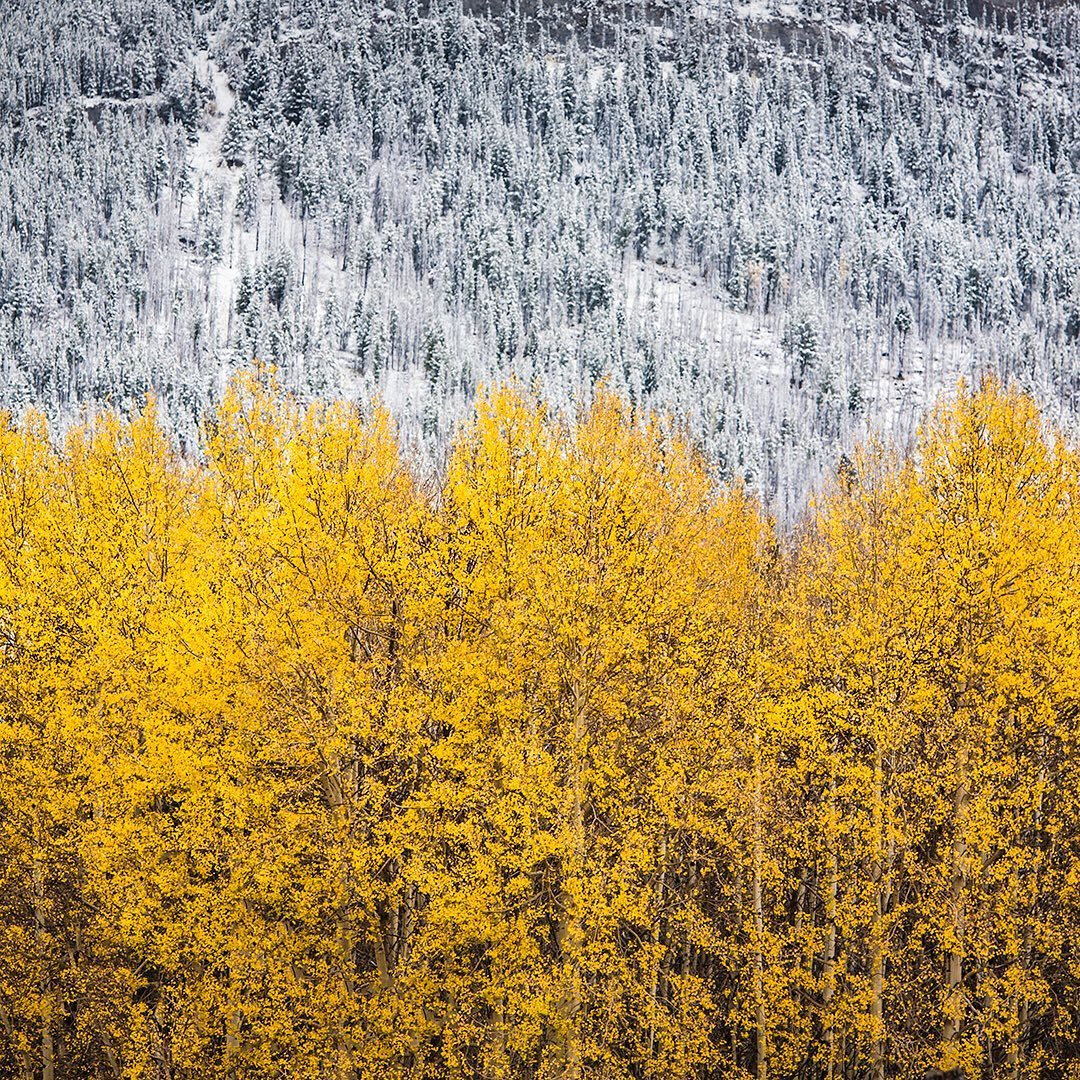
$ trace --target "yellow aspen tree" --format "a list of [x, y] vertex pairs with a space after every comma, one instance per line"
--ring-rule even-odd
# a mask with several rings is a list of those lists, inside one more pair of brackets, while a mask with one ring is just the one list
[[[207, 806], [201, 827], [227, 839], [229, 941], [222, 943], [232, 956], [224, 987], [216, 975], [201, 990], [226, 1030], [223, 1062], [289, 1060], [295, 1075], [319, 1074], [328, 1059], [347, 1071], [384, 1070], [415, 1043], [416, 1010], [403, 1000], [396, 969], [409, 952], [417, 903], [400, 874], [406, 853], [396, 847], [392, 805], [413, 771], [418, 751], [413, 721], [394, 707], [417, 638], [407, 608], [408, 531], [416, 525], [415, 488], [400, 464], [386, 416], [378, 411], [367, 421], [347, 406], [301, 408], [252, 378], [225, 398], [209, 444], [210, 468], [201, 524], [206, 541], [191, 584], [199, 597], [198, 648], [177, 651], [177, 684], [203, 679], [200, 724], [221, 725], [220, 757], [210, 768], [222, 786], [223, 806]], [[228, 715], [218, 717], [222, 700], [229, 702]]]
[[50, 815], [61, 782], [57, 772], [55, 734], [46, 731], [46, 718], [35, 708], [51, 678], [50, 610], [40, 602], [41, 577], [36, 565], [53, 459], [43, 417], [31, 415], [15, 430], [6, 416], [0, 417], [0, 735], [4, 752], [0, 753], [0, 918], [0, 1019], [4, 1058], [12, 1064], [12, 1074], [30, 1079], [46, 1068], [55, 1070], [56, 974], [58, 943], [53, 940], [52, 899], [44, 894], [44, 870], [52, 854]]
[[[22, 552], [7, 567], [21, 578], [18, 601], [11, 608], [13, 629], [37, 608], [35, 646], [49, 651], [31, 661], [38, 686], [22, 715], [37, 726], [36, 749], [43, 770], [38, 776], [35, 818], [29, 831], [34, 838], [35, 942], [52, 950], [52, 973], [40, 983], [40, 1066], [42, 1075], [65, 1075], [96, 1059], [115, 1077], [145, 1056], [136, 1043], [142, 1004], [138, 1002], [141, 932], [134, 911], [114, 904], [126, 883], [116, 855], [130, 824], [127, 807], [138, 800], [146, 749], [145, 668], [139, 652], [153, 619], [154, 598], [168, 574], [171, 530], [181, 519], [181, 480], [150, 404], [142, 418], [126, 426], [108, 415], [70, 433], [60, 453], [50, 452], [42, 429], [34, 433], [48, 466], [31, 529], [21, 522]], [[14, 468], [20, 488], [28, 479], [24, 462]]]
[[[697, 868], [679, 864], [700, 846], [683, 822], [686, 798], [680, 793], [666, 821], [655, 821], [659, 801], [670, 797], [666, 762], [680, 770], [681, 726], [695, 724], [712, 703], [693, 686], [721, 658], [702, 623], [719, 633], [724, 616], [748, 597], [728, 598], [747, 583], [749, 568], [733, 559], [727, 580], [717, 575], [713, 544], [734, 553], [721, 537], [722, 519], [742, 525], [739, 513], [719, 504], [700, 461], [656, 421], [631, 415], [616, 398], [603, 394], [573, 431], [570, 481], [564, 506], [562, 556], [550, 566], [553, 587], [541, 591], [549, 624], [560, 627], [560, 679], [583, 714], [568, 725], [573, 741], [586, 737], [584, 800], [589, 812], [587, 893], [590, 924], [585, 927], [586, 984], [585, 1049], [611, 1069], [634, 1067], [624, 1048], [640, 1039], [639, 1000], [656, 1004], [649, 1034], [650, 1055], [640, 1064], [646, 1075], [684, 1073], [711, 1056], [695, 1011], [707, 1003], [705, 982], [694, 969], [692, 940]], [[604, 960], [636, 937], [646, 945], [640, 951], [624, 949], [621, 965]], [[642, 840], [654, 863], [649, 874], [640, 865]], [[607, 1035], [611, 1014], [619, 1015], [619, 1028]], [[659, 897], [663, 907], [651, 912], [649, 901]], [[553, 606], [552, 597], [565, 597], [564, 606]], [[656, 958], [651, 945], [667, 946]]]
[[890, 986], [887, 970], [903, 970], [901, 872], [909, 857], [908, 822], [899, 821], [910, 783], [913, 741], [920, 687], [913, 630], [918, 623], [919, 585], [916, 568], [903, 564], [903, 541], [910, 528], [905, 472], [897, 460], [873, 447], [856, 454], [848, 472], [818, 505], [793, 570], [790, 638], [804, 676], [795, 698], [819, 743], [812, 752], [819, 765], [818, 879], [824, 882], [820, 1003], [826, 1073], [846, 1073], [846, 1058], [856, 1060], [874, 1077], [883, 1077], [889, 1065], [890, 1005], [910, 994], [910, 985]]
[[[699, 872], [676, 863], [696, 846], [680, 823], [684, 801], [667, 790], [681, 769], [662, 749], [676, 747], [707, 696], [686, 700], [676, 675], [677, 658], [708, 673], [700, 629], [720, 622], [709, 610], [722, 591], [708, 575], [717, 530], [707, 478], [692, 456], [655, 426], [636, 420], [612, 398], [602, 398], [591, 413], [570, 429], [545, 421], [539, 408], [515, 395], [497, 394], [480, 408], [480, 418], [451, 463], [445, 513], [456, 526], [454, 563], [464, 571], [461, 602], [477, 612], [468, 622], [484, 633], [468, 647], [474, 660], [497, 651], [469, 681], [475, 687], [509, 665], [527, 680], [501, 692], [517, 702], [534, 763], [520, 781], [525, 799], [535, 800], [537, 850], [550, 852], [518, 880], [538, 891], [551, 921], [556, 962], [539, 1037], [541, 1074], [572, 1075], [603, 1069], [612, 1076], [635, 1067], [663, 1072], [709, 1052], [705, 1037], [689, 1027], [704, 981], [694, 974], [692, 935], [701, 933], [678, 886]], [[647, 809], [662, 798], [670, 819], [652, 822]], [[620, 939], [642, 943], [628, 955]], [[504, 722], [500, 741], [513, 740]], [[687, 1022], [674, 1025], [671, 1008]], [[663, 911], [675, 903], [675, 919]]]
[[941, 1054], [945, 1063], [974, 1071], [979, 1064], [1005, 1057], [1021, 1075], [1030, 1040], [1030, 1012], [1034, 1003], [1051, 1004], [1030, 973], [1041, 858], [1030, 846], [1044, 828], [1048, 759], [1057, 701], [1076, 692], [1070, 672], [1075, 649], [1075, 457], [1044, 426], [1033, 402], [988, 380], [974, 390], [961, 385], [954, 400], [939, 407], [923, 429], [917, 458], [918, 480], [911, 495], [919, 524], [912, 554], [930, 568], [935, 605], [931, 667], [949, 703], [948, 728], [941, 731], [944, 778], [952, 795], [945, 827], [948, 837], [947, 925], [941, 930], [946, 953]]

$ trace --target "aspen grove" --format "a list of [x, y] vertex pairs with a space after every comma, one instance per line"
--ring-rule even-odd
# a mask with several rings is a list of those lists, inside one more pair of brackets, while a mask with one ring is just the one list
[[416, 475], [386, 413], [342, 403], [301, 405], [258, 368], [238, 377], [205, 427], [199, 456], [176, 453], [151, 402], [133, 421], [103, 412], [56, 442], [39, 415], [0, 427], [0, 1077], [347, 1080], [446, 1078], [870, 1078], [955, 1070], [967, 1077], [1080, 1076], [1080, 471], [1077, 453], [1023, 395], [991, 382], [959, 388], [927, 417], [911, 454], [872, 444], [845, 460], [795, 530], [780, 532], [740, 487], [720, 488], [676, 423], [646, 415], [606, 391], [576, 417], [560, 416], [514, 385], [482, 395], [437, 480]]

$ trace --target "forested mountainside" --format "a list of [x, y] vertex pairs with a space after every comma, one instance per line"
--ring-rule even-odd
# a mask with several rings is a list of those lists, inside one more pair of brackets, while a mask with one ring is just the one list
[[280, 365], [284, 382], [304, 396], [384, 397], [420, 459], [436, 466], [478, 386], [519, 376], [556, 405], [588, 400], [601, 379], [635, 403], [676, 413], [724, 478], [740, 477], [788, 516], [822, 469], [870, 426], [906, 441], [927, 401], [962, 373], [990, 369], [1023, 385], [1064, 423], [1080, 410], [1080, 15], [1075, 5], [874, 5], [858, 0], [813, 4], [420, 4], [410, 0], [23, 0], [0, 9], [0, 403], [17, 412], [32, 402], [62, 425], [86, 402], [136, 403], [153, 387], [180, 445], [194, 448], [199, 419], [220, 396], [230, 371], [256, 357]]

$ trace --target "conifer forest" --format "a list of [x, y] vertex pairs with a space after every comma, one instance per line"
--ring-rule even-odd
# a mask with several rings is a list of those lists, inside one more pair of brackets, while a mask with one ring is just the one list
[[0, 1080], [1080, 1080], [1080, 3], [1065, 0], [0, 0]]

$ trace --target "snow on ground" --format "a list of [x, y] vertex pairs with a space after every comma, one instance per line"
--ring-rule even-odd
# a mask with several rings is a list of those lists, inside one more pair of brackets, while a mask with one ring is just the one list
[[[302, 221], [286, 207], [272, 181], [263, 184], [257, 222], [250, 228], [241, 227], [233, 214], [241, 168], [226, 166], [221, 156], [222, 136], [236, 97], [225, 73], [214, 62], [209, 49], [197, 57], [197, 72], [214, 94], [189, 158], [194, 190], [223, 194], [222, 259], [208, 268], [189, 244], [186, 270], [204, 282], [210, 333], [219, 345], [222, 379], [229, 367], [224, 345], [233, 338], [237, 291], [243, 271], [275, 251], [290, 252], [308, 309], [316, 315], [331, 292], [345, 300], [360, 291], [354, 270], [344, 270], [328, 243], [321, 241], [317, 222]], [[764, 401], [776, 397], [769, 391], [787, 391], [792, 363], [781, 344], [788, 313], [736, 310], [727, 294], [694, 271], [629, 258], [615, 276], [615, 308], [623, 310], [630, 326], [649, 326], [667, 340], [701, 346], [706, 376], [720, 378], [723, 369], [736, 370], [751, 394]], [[908, 343], [903, 379], [898, 377], [899, 360], [880, 320], [871, 319], [864, 335], [835, 341], [822, 337], [822, 353], [840, 378], [845, 395], [856, 372], [867, 415], [874, 416], [874, 426], [905, 439], [913, 435], [917, 419], [936, 392], [977, 367], [981, 360], [965, 342]], [[386, 371], [380, 390], [391, 408], [415, 414], [422, 409], [428, 389], [421, 369]], [[356, 355], [339, 349], [332, 356], [338, 386], [346, 396], [356, 398], [371, 391], [370, 381], [356, 375]], [[802, 24], [796, 8], [783, 4], [779, 13], [756, 0], [737, 9], [744, 18], [764, 24], [781, 19]], [[457, 320], [451, 349], [468, 356], [483, 346], [477, 335]], [[426, 295], [407, 298], [417, 309], [439, 315], [445, 302], [434, 282]], [[187, 199], [179, 228], [192, 234], [196, 231], [197, 198]], [[870, 33], [859, 24], [835, 24], [829, 28], [856, 43]], [[380, 162], [373, 171], [392, 185], [401, 181], [393, 162]], [[588, 70], [588, 82], [595, 91], [608, 68], [593, 63]], [[826, 314], [826, 300], [812, 296], [803, 298], [809, 310]], [[850, 181], [854, 203], [864, 202], [866, 192]], [[546, 61], [556, 77], [563, 61], [550, 55]], [[953, 82], [954, 77], [936, 69], [935, 77]], [[552, 326], [554, 338], [572, 332]], [[615, 66], [615, 79], [624, 78], [623, 65]], [[666, 74], [673, 66], [664, 60]]]
[[[207, 269], [192, 250], [188, 256], [188, 271], [204, 278], [210, 329], [222, 354], [218, 380], [227, 378], [229, 368], [224, 346], [232, 339], [238, 289], [243, 271], [253, 269], [259, 259], [280, 251], [290, 252], [310, 302], [317, 305], [335, 286], [341, 294], [352, 285], [351, 275], [340, 270], [330, 246], [319, 242], [317, 222], [302, 222], [285, 204], [273, 183], [263, 183], [260, 207], [252, 227], [243, 227], [236, 221], [235, 208], [242, 167], [226, 165], [221, 154], [222, 137], [236, 96], [225, 73], [214, 61], [208, 49], [197, 54], [196, 69], [201, 80], [212, 89], [213, 97], [188, 158], [193, 188], [212, 198], [219, 191], [222, 197], [222, 258]], [[334, 359], [338, 368], [338, 381], [348, 395], [359, 391], [348, 353], [339, 353]], [[198, 200], [193, 198], [187, 204], [179, 227], [193, 236], [197, 229]]]

